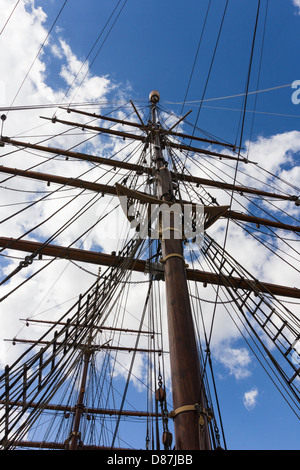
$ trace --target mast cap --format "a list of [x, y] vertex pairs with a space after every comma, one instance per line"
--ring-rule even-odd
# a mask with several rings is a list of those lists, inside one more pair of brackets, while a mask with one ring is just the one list
[[149, 94], [149, 101], [153, 103], [157, 103], [160, 99], [160, 95], [158, 91], [154, 90]]

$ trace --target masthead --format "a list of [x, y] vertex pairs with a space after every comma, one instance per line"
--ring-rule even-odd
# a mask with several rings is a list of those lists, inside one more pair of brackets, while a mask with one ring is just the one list
[[157, 103], [160, 99], [160, 95], [158, 91], [154, 90], [149, 94], [149, 101], [153, 103]]

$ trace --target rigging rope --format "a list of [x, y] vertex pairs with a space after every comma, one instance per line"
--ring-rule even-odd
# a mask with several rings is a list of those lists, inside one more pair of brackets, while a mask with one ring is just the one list
[[[225, 99], [229, 99], [239, 97], [246, 97], [246, 92], [242, 93], [231, 95], [221, 97], [205, 99], [190, 101], [186, 101], [185, 104], [201, 103], [205, 102], [222, 100]], [[251, 95], [273, 91], [284, 88], [289, 88], [292, 86], [292, 82], [288, 84], [282, 85], [265, 89], [253, 91], [247, 93], [248, 96]], [[179, 102], [165, 101], [165, 103], [170, 104], [184, 104], [184, 102]]]
[[[97, 51], [82, 80], [78, 86], [76, 91], [70, 101], [69, 105], [71, 106], [73, 100], [76, 96], [79, 90], [82, 85], [95, 61], [98, 56], [108, 37], [116, 23], [128, 0], [125, 0], [117, 15], [112, 24], [108, 32], [103, 40], [101, 45]], [[116, 6], [110, 16], [101, 32], [92, 47], [87, 56], [85, 60], [82, 64], [78, 72], [70, 86], [67, 91], [63, 99], [66, 97], [76, 80], [81, 70], [88, 59], [94, 48], [100, 39], [106, 28], [108, 24], [112, 18], [117, 8], [121, 2], [121, 0], [119, 0]]]
[[0, 32], [0, 34], [1, 36], [4, 30], [8, 24], [13, 14], [17, 7], [20, 2], [20, 0], [17, 0], [17, 1], [14, 6], [9, 15], [8, 18], [4, 24]]
[[215, 58], [219, 43], [224, 23], [227, 10], [228, 6], [228, 1], [230, 0], [226, 0], [226, 4], [225, 5], [221, 22], [218, 34], [216, 41], [215, 46], [210, 65], [203, 92], [202, 97], [202, 99], [199, 106], [196, 118], [192, 135], [194, 135], [194, 134], [200, 114], [202, 103], [204, 99], [210, 78]]
[[188, 83], [185, 94], [184, 101], [183, 101], [181, 109], [180, 114], [182, 114], [187, 98], [187, 97], [191, 83], [199, 52], [202, 41], [203, 36], [205, 29], [208, 16], [211, 4], [211, 0], [209, 0], [209, 1], [206, 12], [203, 26], [201, 32], [198, 44], [196, 53], [195, 55], [193, 64]]

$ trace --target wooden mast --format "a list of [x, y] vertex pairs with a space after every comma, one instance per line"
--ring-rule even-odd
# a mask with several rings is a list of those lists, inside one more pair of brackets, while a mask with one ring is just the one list
[[[174, 237], [174, 214], [171, 213], [170, 222], [170, 238], [164, 238], [162, 233], [162, 254], [165, 270], [165, 277], [169, 339], [170, 359], [172, 383], [173, 405], [174, 409], [173, 413], [175, 434], [175, 450], [207, 450], [211, 448], [207, 425], [207, 417], [205, 413], [203, 385], [199, 363], [199, 359], [194, 329], [185, 269], [185, 264], [183, 256], [182, 240]], [[154, 148], [154, 156], [156, 168], [158, 197], [165, 201], [174, 201], [171, 176], [163, 156], [161, 145], [161, 132], [156, 120], [156, 104], [159, 99], [159, 93], [152, 91], [150, 97], [152, 116], [152, 141]]]

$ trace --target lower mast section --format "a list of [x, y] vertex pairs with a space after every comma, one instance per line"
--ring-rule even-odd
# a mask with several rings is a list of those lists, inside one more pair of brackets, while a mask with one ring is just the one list
[[[205, 396], [195, 335], [185, 269], [185, 263], [183, 255], [182, 239], [175, 239], [174, 213], [170, 212], [170, 226], [167, 230], [171, 237], [165, 238], [162, 231], [162, 253], [165, 272], [170, 358], [172, 383], [173, 405], [174, 410], [171, 414], [174, 420], [175, 440], [175, 450], [210, 450], [211, 446], [208, 428], [208, 416], [205, 407]], [[156, 122], [156, 104], [159, 100], [159, 92], [152, 91], [149, 98], [152, 105], [152, 116], [154, 155], [156, 167], [158, 194], [159, 199], [173, 203], [174, 199], [171, 175], [163, 157], [159, 126]]]

